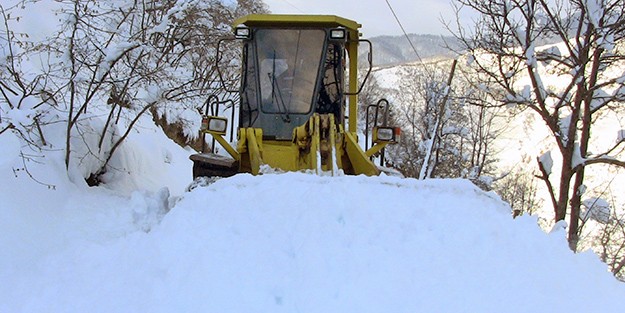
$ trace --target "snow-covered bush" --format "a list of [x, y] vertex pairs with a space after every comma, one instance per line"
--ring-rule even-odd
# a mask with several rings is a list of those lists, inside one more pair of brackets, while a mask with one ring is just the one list
[[[217, 0], [203, 1], [192, 0], [158, 1], [34, 0], [26, 0], [0, 6], [3, 28], [0, 40], [0, 135], [11, 130], [30, 151], [22, 154], [31, 158], [41, 158], [48, 151], [63, 151], [65, 167], [97, 185], [99, 175], [111, 169], [107, 166], [141, 116], [148, 114], [167, 123], [177, 123], [189, 141], [196, 137], [200, 121], [198, 111], [216, 87], [215, 50], [218, 39], [231, 34], [231, 23], [238, 15], [265, 9], [261, 2], [254, 0], [233, 2]], [[237, 80], [236, 71], [225, 69], [226, 79]], [[226, 49], [226, 58], [232, 59], [233, 50]], [[49, 10], [34, 10], [43, 7]]]

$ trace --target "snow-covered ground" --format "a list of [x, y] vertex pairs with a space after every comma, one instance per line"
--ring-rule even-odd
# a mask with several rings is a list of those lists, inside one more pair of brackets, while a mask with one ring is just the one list
[[170, 143], [154, 128], [142, 127], [140, 133], [133, 133], [115, 164], [126, 170], [110, 177], [106, 186], [90, 188], [80, 182], [71, 183], [55, 158], [48, 167], [31, 166], [38, 179], [54, 184], [54, 190], [37, 183], [22, 172], [12, 171], [20, 164], [12, 136], [0, 136], [5, 149], [0, 160], [0, 312], [508, 312], [621, 312], [625, 304], [625, 286], [614, 279], [592, 252], [574, 254], [568, 250], [563, 229], [558, 228], [549, 235], [541, 231], [532, 217], [511, 218], [509, 208], [493, 193], [485, 193], [463, 180], [435, 180], [421, 181], [391, 177], [323, 177], [300, 173], [268, 174], [257, 177], [242, 174], [184, 193], [190, 178], [189, 152]]

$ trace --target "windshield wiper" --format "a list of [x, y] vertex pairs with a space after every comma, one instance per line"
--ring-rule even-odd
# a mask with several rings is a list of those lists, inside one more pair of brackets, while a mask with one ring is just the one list
[[[272, 88], [271, 95], [272, 101], [276, 100], [276, 105], [278, 112], [282, 118], [285, 123], [290, 123], [290, 119], [287, 106], [284, 102], [281, 92], [280, 86], [279, 86], [275, 76], [276, 64], [276, 53], [274, 49], [272, 68], [272, 72], [267, 74], [271, 81]], [[283, 114], [281, 110], [280, 105], [285, 109]], [[277, 92], [275, 91], [277, 87]]]

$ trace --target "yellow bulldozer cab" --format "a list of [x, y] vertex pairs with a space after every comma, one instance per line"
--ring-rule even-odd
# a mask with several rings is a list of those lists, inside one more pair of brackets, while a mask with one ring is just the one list
[[351, 20], [331, 15], [248, 15], [235, 21], [234, 39], [241, 42], [242, 49], [240, 86], [236, 91], [238, 95], [237, 143], [233, 146], [224, 137], [227, 128], [225, 124], [236, 122], [226, 118], [205, 114], [201, 134], [209, 134], [228, 152], [229, 157], [203, 152], [190, 156], [194, 163], [193, 178], [200, 176], [228, 176], [243, 172], [258, 174], [263, 165], [286, 171], [310, 170], [317, 172], [377, 175], [381, 172], [371, 160], [372, 156], [378, 153], [389, 143], [395, 142], [398, 138], [393, 128], [383, 127], [380, 136], [375, 136], [377, 143], [365, 152], [358, 143], [357, 127], [358, 123], [358, 94], [366, 78], [358, 84], [358, 46], [362, 41], [358, 30], [361, 25]]

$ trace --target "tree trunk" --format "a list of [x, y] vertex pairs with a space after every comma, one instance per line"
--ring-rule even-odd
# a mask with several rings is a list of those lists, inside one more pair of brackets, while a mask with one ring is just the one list
[[575, 175], [575, 179], [573, 193], [570, 204], [570, 219], [568, 233], [568, 240], [570, 249], [575, 252], [577, 251], [577, 247], [579, 240], [579, 223], [581, 207], [581, 197], [583, 192], [582, 187], [584, 179], [584, 168], [582, 167]]
[[[572, 149], [569, 149], [567, 145], [566, 150], [562, 151], [563, 159], [561, 169], [561, 173], [559, 183], [558, 198], [556, 203], [555, 212], [555, 216], [554, 221], [557, 222], [565, 219], [567, 211], [572, 173], [571, 163], [572, 153]], [[574, 144], [570, 143], [568, 144], [571, 146]]]

